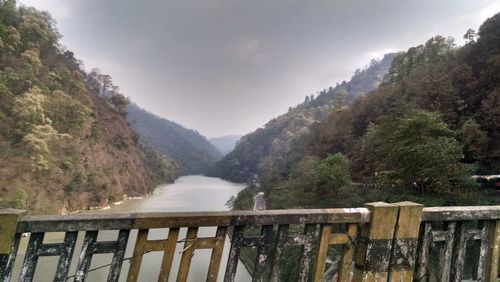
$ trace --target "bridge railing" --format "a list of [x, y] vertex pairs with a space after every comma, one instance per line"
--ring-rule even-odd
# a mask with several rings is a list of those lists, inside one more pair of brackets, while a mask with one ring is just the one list
[[[419, 242], [417, 268], [415, 275], [415, 281], [428, 281], [431, 276], [431, 272], [434, 268], [434, 280], [439, 281], [461, 281], [465, 279], [476, 281], [498, 281], [499, 274], [500, 236], [500, 206], [474, 206], [470, 207], [439, 207], [423, 208], [422, 223], [420, 227], [420, 238]], [[432, 252], [439, 258], [438, 264], [432, 264]]]
[[[471, 277], [478, 281], [497, 281], [500, 238], [500, 206], [482, 207], [452, 207], [424, 208], [418, 204], [407, 202], [392, 204], [380, 202], [367, 204], [364, 208], [346, 209], [318, 209], [296, 210], [165, 213], [108, 214], [52, 216], [26, 216], [19, 210], [0, 210], [0, 281], [33, 281], [39, 258], [47, 256], [59, 256], [53, 281], [83, 281], [87, 278], [93, 256], [97, 254], [111, 254], [112, 258], [107, 276], [107, 281], [138, 280], [144, 254], [151, 252], [163, 252], [157, 281], [166, 281], [176, 278], [178, 282], [187, 280], [193, 255], [200, 249], [211, 250], [206, 281], [216, 281], [220, 276], [225, 281], [234, 281], [242, 250], [253, 250], [252, 276], [254, 281], [282, 281], [287, 250], [299, 247], [300, 253], [297, 258], [298, 270], [295, 277], [300, 281], [324, 281], [325, 279], [339, 281], [460, 281], [472, 270]], [[49, 232], [64, 232], [64, 239], [60, 242], [44, 242], [44, 235]], [[103, 240], [98, 238], [99, 233], [114, 229], [119, 234], [114, 240]], [[151, 239], [147, 237], [151, 229], [165, 229], [165, 239]], [[216, 229], [214, 236], [200, 236], [199, 228], [212, 227]], [[14, 276], [14, 264], [19, 253], [25, 254], [18, 273]], [[176, 255], [180, 256], [179, 268], [173, 269], [172, 263]], [[125, 257], [127, 244], [133, 244], [132, 256]], [[28, 233], [28, 244], [20, 244], [22, 235]], [[225, 244], [229, 248], [227, 258], [222, 258]], [[181, 254], [175, 252], [177, 244], [182, 244]], [[125, 262], [129, 263], [127, 272], [122, 267]]]

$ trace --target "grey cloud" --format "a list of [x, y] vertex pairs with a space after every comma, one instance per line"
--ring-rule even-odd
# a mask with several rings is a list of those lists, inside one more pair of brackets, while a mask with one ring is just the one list
[[402, 50], [425, 41], [430, 36], [440, 34], [458, 37], [469, 27], [476, 28], [480, 22], [500, 9], [498, 1], [439, 0], [399, 1], [363, 0], [347, 1], [257, 0], [253, 1], [229, 0], [190, 1], [184, 0], [162, 1], [103, 0], [20, 0], [26, 3], [53, 12], [66, 45], [91, 68], [98, 67], [111, 75], [124, 93], [142, 106], [162, 116], [176, 121], [210, 136], [246, 133], [262, 125], [268, 120], [286, 111], [287, 107], [301, 101], [303, 97], [348, 78], [355, 69], [369, 62], [371, 56], [390, 50]]

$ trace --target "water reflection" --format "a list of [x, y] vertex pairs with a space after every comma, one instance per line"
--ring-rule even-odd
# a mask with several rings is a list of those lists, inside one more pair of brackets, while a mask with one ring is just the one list
[[[153, 195], [140, 199], [128, 200], [107, 210], [91, 211], [87, 213], [123, 213], [146, 212], [203, 211], [214, 211], [227, 210], [225, 203], [233, 195], [237, 194], [244, 186], [219, 179], [201, 176], [186, 176], [178, 179], [175, 183], [158, 187]], [[162, 251], [144, 254], [139, 277], [139, 281], [156, 281], [158, 276], [163, 255]], [[212, 250], [196, 250], [192, 260], [188, 281], [205, 281]], [[34, 281], [51, 281], [58, 261], [58, 257], [43, 257], [39, 261]], [[112, 254], [98, 254], [93, 257], [90, 269], [96, 268], [111, 263]], [[176, 248], [175, 256], [169, 281], [175, 281], [183, 244], [179, 243]], [[90, 272], [87, 277], [87, 281], [106, 281], [108, 268], [104, 268]], [[251, 277], [240, 261], [237, 271], [236, 281], [251, 281]], [[168, 234], [168, 229], [151, 229], [147, 239], [164, 239]], [[16, 262], [16, 275], [18, 275], [26, 248], [27, 238], [23, 238], [20, 248], [20, 253]], [[218, 280], [223, 281], [223, 273], [229, 250], [229, 239], [226, 238], [221, 267]], [[130, 234], [125, 257], [130, 258], [138, 231], [134, 230]], [[99, 232], [98, 241], [116, 240], [118, 231]], [[211, 237], [215, 236], [216, 227], [207, 228], [199, 228], [198, 237]], [[49, 233], [43, 242], [62, 242], [64, 233]], [[119, 281], [125, 281], [129, 266], [129, 261], [124, 261]], [[80, 232], [74, 254], [80, 253], [84, 233]], [[74, 256], [71, 266], [70, 275], [74, 274], [78, 258]], [[186, 229], [181, 229], [179, 239], [185, 238]], [[13, 276], [14, 280], [19, 276]]]

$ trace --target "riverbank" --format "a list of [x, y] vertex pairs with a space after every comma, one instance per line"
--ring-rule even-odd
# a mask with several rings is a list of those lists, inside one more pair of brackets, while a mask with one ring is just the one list
[[[160, 212], [221, 211], [230, 209], [225, 205], [230, 197], [235, 195], [245, 187], [244, 185], [233, 183], [220, 179], [201, 176], [187, 176], [179, 178], [172, 184], [158, 186], [150, 196], [120, 201], [108, 208], [80, 211], [84, 213], [94, 213], [98, 214], [115, 213], [133, 213]], [[188, 281], [205, 281], [212, 252], [203, 250], [197, 250], [192, 261]], [[156, 281], [163, 256], [163, 252], [152, 252], [144, 255], [139, 281]], [[87, 281], [106, 281], [108, 268], [101, 266], [109, 264], [109, 259], [104, 256], [93, 256], [91, 268], [99, 268], [98, 270], [88, 273]], [[58, 262], [58, 257], [48, 257], [40, 261], [34, 281], [47, 281]], [[26, 251], [26, 244], [30, 237], [22, 238], [15, 268], [17, 272], [13, 277], [17, 277]], [[250, 274], [246, 267], [238, 267], [235, 281], [252, 281]], [[164, 239], [168, 233], [168, 229], [151, 229], [148, 238], [152, 240]], [[133, 230], [130, 234], [125, 257], [130, 257], [133, 252], [137, 231]], [[178, 269], [180, 264], [180, 257], [184, 244], [179, 242], [176, 247], [172, 269]], [[116, 240], [117, 231], [99, 231], [99, 241]], [[199, 229], [197, 236], [202, 237], [214, 237], [216, 227], [204, 227]], [[45, 242], [62, 242], [64, 234], [60, 233], [49, 233], [44, 238]], [[225, 267], [228, 257], [230, 246], [230, 239], [226, 238], [222, 260], [221, 270]], [[84, 235], [79, 233], [76, 250], [81, 249]], [[122, 270], [122, 277], [127, 275], [129, 264], [124, 262]], [[187, 230], [181, 229], [179, 239], [185, 238]], [[75, 261], [70, 267], [70, 273], [74, 273], [76, 269]], [[223, 281], [224, 271], [220, 271], [218, 281]], [[240, 266], [245, 264], [240, 260]]]
[[[108, 210], [123, 203], [124, 201], [135, 200], [144, 199], [142, 198], [148, 197], [154, 194], [154, 192], [146, 194], [143, 196], [132, 196], [132, 197], [125, 194], [122, 200], [121, 200], [114, 202], [109, 203], [111, 204], [100, 206], [93, 206], [86, 209], [72, 211], [68, 211], [64, 209], [59, 213], [62, 215], [68, 215], [77, 214], [88, 211], [101, 210]], [[166, 185], [168, 184], [163, 184]]]

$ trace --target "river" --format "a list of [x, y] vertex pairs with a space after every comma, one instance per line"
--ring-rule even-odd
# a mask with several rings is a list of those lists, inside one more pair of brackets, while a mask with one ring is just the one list
[[[152, 195], [144, 198], [124, 201], [119, 205], [103, 210], [88, 211], [88, 213], [121, 213], [154, 212], [197, 211], [219, 211], [229, 209], [224, 205], [228, 199], [243, 189], [244, 185], [233, 183], [216, 178], [200, 176], [186, 176], [178, 178], [175, 183], [159, 186]], [[212, 250], [195, 250], [189, 274], [188, 281], [205, 281]], [[153, 252], [144, 255], [140, 272], [139, 281], [156, 281], [159, 273], [163, 252]], [[48, 277], [53, 277], [58, 257], [42, 257], [39, 261], [34, 281], [53, 281]], [[90, 269], [111, 263], [112, 254], [94, 255]], [[169, 281], [175, 281], [183, 244], [178, 243]], [[89, 273], [86, 281], [106, 281], [107, 273], [107, 267]], [[251, 281], [251, 276], [240, 261], [237, 268], [236, 281]], [[21, 244], [14, 275], [18, 275], [24, 256], [27, 238], [23, 238]], [[80, 232], [75, 250], [75, 254], [71, 266], [70, 275], [74, 274], [77, 262], [77, 255], [80, 250], [84, 233]], [[222, 282], [229, 249], [229, 240], [226, 238], [221, 268], [218, 280]], [[147, 239], [164, 239], [168, 233], [168, 229], [152, 229]], [[125, 257], [131, 257], [137, 232], [133, 230], [130, 235]], [[114, 240], [118, 236], [116, 231], [99, 232], [98, 240]], [[62, 242], [64, 234], [60, 233], [50, 233], [43, 242]], [[215, 228], [200, 228], [199, 233], [200, 237], [215, 235]], [[128, 272], [129, 262], [124, 261], [119, 281], [125, 281]], [[185, 238], [186, 229], [182, 229], [178, 239]], [[14, 280], [19, 276], [13, 276]]]

